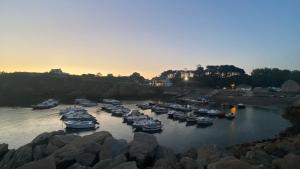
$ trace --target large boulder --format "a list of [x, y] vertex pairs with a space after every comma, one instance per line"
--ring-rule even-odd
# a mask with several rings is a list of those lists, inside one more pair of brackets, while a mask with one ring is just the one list
[[112, 136], [109, 132], [105, 131], [100, 131], [102, 132], [97, 132], [90, 135], [82, 136], [84, 137], [77, 138], [73, 141], [70, 144], [75, 147], [79, 148], [85, 145], [85, 144], [94, 143], [103, 144], [103, 143], [107, 137], [111, 137]]
[[86, 152], [94, 154], [98, 154], [99, 153], [101, 149], [101, 145], [97, 143], [91, 142], [90, 143], [84, 144], [82, 147], [84, 151], [85, 152]]
[[47, 156], [48, 155], [47, 152], [47, 145], [43, 144], [39, 145], [36, 145], [33, 149], [33, 160], [39, 160]]
[[7, 151], [8, 153], [8, 144], [0, 144], [0, 162], [3, 156], [4, 156]]
[[278, 169], [300, 169], [300, 156], [298, 155], [293, 154], [289, 154], [287, 155], [283, 158], [282, 159], [278, 159], [274, 160], [272, 164], [273, 166], [273, 168]]
[[153, 169], [176, 169], [172, 166], [175, 164], [170, 163], [170, 161], [166, 159], [161, 159], [157, 160], [152, 168]]
[[139, 132], [138, 132], [134, 134], [134, 138], [130, 145], [129, 152], [129, 157], [134, 160], [136, 161], [138, 166], [141, 167], [148, 165], [154, 161], [151, 160], [153, 160], [156, 148], [158, 147], [158, 144], [156, 139], [153, 135]]
[[76, 162], [76, 157], [83, 151], [81, 151], [77, 148], [73, 146], [67, 145], [60, 149], [59, 149], [53, 153], [54, 158], [56, 163], [57, 169], [64, 169], [70, 166]]
[[167, 160], [170, 165], [175, 169], [180, 168], [177, 166], [179, 166], [177, 158], [175, 154], [172, 149], [162, 146], [158, 146], [156, 149], [154, 158], [155, 160], [156, 161], [162, 159]]
[[188, 157], [193, 159], [197, 159], [198, 154], [197, 153], [197, 149], [193, 148], [191, 148], [189, 149], [181, 155], [184, 157]]
[[116, 157], [117, 155], [124, 154], [127, 152], [128, 148], [128, 144], [126, 140], [118, 140], [112, 137], [108, 137], [104, 142], [102, 146], [101, 145], [101, 150], [99, 154], [99, 160], [110, 159]]
[[14, 168], [20, 167], [21, 166], [32, 161], [33, 161], [33, 153], [32, 146], [31, 144], [27, 144], [27, 145], [21, 147], [17, 149], [14, 155], [14, 165], [13, 163]]
[[261, 150], [251, 150], [246, 153], [245, 157], [241, 158], [245, 161], [252, 165], [257, 165], [264, 166], [266, 168], [271, 168], [272, 164], [273, 157], [269, 155], [265, 152]]
[[137, 162], [131, 161], [130, 162], [126, 162], [121, 164], [117, 166], [112, 168], [113, 169], [138, 169], [136, 163]]
[[119, 165], [125, 162], [126, 162], [127, 159], [126, 158], [124, 155], [120, 155], [112, 159], [107, 159], [99, 161], [96, 165], [94, 165], [93, 169], [110, 169]]
[[39, 145], [42, 144], [48, 144], [49, 139], [51, 135], [50, 133], [46, 132], [41, 134], [40, 134], [31, 141], [33, 142], [31, 142], [33, 146]]
[[[97, 160], [95, 158], [97, 153], [92, 153], [87, 151], [92, 151], [92, 145], [98, 145], [94, 148], [99, 148], [98, 144], [99, 145], [100, 145], [104, 142], [107, 137], [111, 137], [111, 134], [107, 132], [103, 131], [104, 132], [99, 132], [89, 135], [78, 138], [75, 138], [72, 142], [57, 150], [53, 153], [53, 155], [55, 159], [57, 167], [57, 169], [63, 169], [69, 167], [75, 163], [76, 162], [83, 165], [90, 165], [94, 164]], [[86, 159], [83, 157], [85, 155]]]
[[204, 146], [199, 149], [198, 148], [197, 154], [197, 158], [202, 161], [204, 165], [208, 165], [209, 164], [217, 161], [223, 157], [225, 156], [225, 154], [224, 150], [219, 147], [215, 145], [206, 145], [208, 146]]
[[11, 169], [12, 165], [13, 165], [15, 150], [9, 150], [3, 157], [1, 161], [0, 162], [0, 168], [3, 169]]
[[65, 134], [65, 132], [61, 130], [58, 131], [50, 132], [51, 133], [47, 132], [43, 133], [39, 135], [35, 138], [33, 140], [31, 143], [32, 143], [33, 147], [40, 144], [48, 144], [48, 142], [51, 136], [57, 135], [61, 135]]
[[76, 135], [70, 134], [66, 134], [64, 135], [55, 135], [50, 138], [49, 141], [51, 144], [59, 148], [60, 148], [67, 144], [72, 142], [73, 141], [78, 138], [79, 138], [81, 137]]
[[48, 157], [37, 161], [35, 161], [31, 162], [24, 165], [16, 169], [56, 169], [54, 158], [51, 156]]
[[83, 153], [78, 154], [75, 158], [78, 163], [85, 166], [93, 166], [97, 161], [97, 156], [95, 154], [83, 152]]
[[207, 169], [256, 169], [253, 167], [249, 164], [243, 161], [237, 159], [233, 157], [225, 157], [218, 161], [210, 164], [208, 165]]
[[198, 160], [195, 160], [191, 158], [187, 157], [183, 157], [180, 161], [180, 164], [183, 169], [204, 169], [204, 167], [202, 163]]

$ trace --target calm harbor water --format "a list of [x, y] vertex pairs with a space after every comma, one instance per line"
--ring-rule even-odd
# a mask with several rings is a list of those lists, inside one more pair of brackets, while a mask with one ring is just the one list
[[[157, 115], [149, 110], [143, 112], [154, 118], [162, 121], [164, 127], [162, 132], [154, 134], [157, 138], [160, 144], [173, 148], [175, 151], [180, 152], [192, 147], [199, 147], [206, 144], [217, 144], [221, 146], [226, 146], [238, 143], [247, 142], [262, 139], [271, 138], [290, 125], [288, 121], [282, 118], [279, 110], [273, 110], [250, 107], [245, 108], [247, 109], [238, 110], [237, 118], [233, 120], [221, 119], [216, 119], [213, 125], [205, 128], [197, 128], [195, 125], [191, 126], [186, 126], [186, 123], [180, 123], [171, 119], [168, 119], [166, 114], [162, 115]], [[34, 111], [30, 108], [10, 108], [4, 107], [0, 108], [0, 143], [9, 143], [10, 148], [17, 148], [29, 142], [40, 133], [48, 131], [63, 130], [64, 128], [62, 121], [60, 121], [59, 110], [68, 107], [68, 105], [59, 105], [61, 106], [46, 110], [36, 110]], [[105, 130], [110, 132], [114, 137], [131, 141], [133, 137], [133, 128], [122, 122], [123, 122], [122, 118], [114, 117], [110, 114], [103, 111], [97, 112], [97, 107], [87, 108], [90, 114], [96, 117], [100, 124], [100, 127], [96, 131], [99, 131]], [[136, 109], [135, 104], [142, 102], [140, 101], [127, 101], [122, 103], [127, 107]], [[89, 134], [95, 132], [95, 131], [90, 131], [88, 132], [81, 132], [75, 134], [84, 135]]]

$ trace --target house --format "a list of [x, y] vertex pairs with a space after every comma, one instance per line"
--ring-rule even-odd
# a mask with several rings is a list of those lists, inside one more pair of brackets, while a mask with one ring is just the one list
[[157, 78], [153, 78], [150, 83], [151, 86], [162, 87], [170, 87], [174, 84], [168, 79], [161, 79], [163, 78], [155, 77]]

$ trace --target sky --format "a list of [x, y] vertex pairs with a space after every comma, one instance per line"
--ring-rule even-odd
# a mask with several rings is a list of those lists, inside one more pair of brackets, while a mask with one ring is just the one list
[[168, 69], [195, 69], [198, 64], [205, 66], [209, 65], [232, 64], [245, 69], [249, 74], [253, 68], [276, 67], [284, 69], [300, 70], [300, 0], [274, 0], [270, 1], [256, 0], [124, 0], [6, 0], [0, 0], [0, 71], [12, 72], [16, 71], [45, 72], [53, 68], [60, 68], [64, 71], [74, 74], [91, 73], [96, 73], [100, 72], [104, 75], [110, 73], [117, 75], [129, 75], [134, 72], [138, 72], [148, 78], [153, 77]]

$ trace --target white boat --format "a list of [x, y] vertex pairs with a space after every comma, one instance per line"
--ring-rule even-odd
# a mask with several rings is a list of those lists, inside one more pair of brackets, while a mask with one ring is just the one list
[[96, 128], [96, 124], [92, 121], [64, 121], [64, 122], [66, 126], [66, 128], [75, 129], [87, 129], [94, 128], [92, 129]]
[[86, 109], [75, 107], [73, 108], [71, 107], [65, 109], [60, 111], [61, 116], [61, 120], [68, 121], [94, 121], [96, 124], [97, 122], [96, 118], [89, 114]]
[[213, 119], [208, 117], [198, 117], [197, 120], [197, 124], [200, 125], [209, 125], [213, 124]]
[[246, 105], [242, 103], [238, 103], [240, 104], [237, 104], [238, 109], [245, 109], [246, 107]]
[[186, 118], [186, 122], [189, 123], [196, 123], [197, 122], [197, 118], [196, 115], [192, 114], [194, 113], [189, 113]]
[[137, 110], [132, 110], [128, 113], [123, 115], [124, 122], [125, 120], [126, 122], [128, 118], [132, 116], [136, 116], [143, 115], [143, 113], [142, 113]]
[[91, 101], [87, 99], [75, 99], [75, 104], [82, 105], [80, 106], [87, 107], [92, 107], [97, 106], [97, 103]]
[[183, 119], [185, 116], [186, 115], [182, 112], [178, 112], [178, 111], [173, 114], [173, 119], [176, 120]]
[[138, 116], [134, 115], [132, 116], [130, 116], [128, 117], [126, 122], [129, 124], [133, 124], [134, 121], [143, 120], [145, 120], [149, 118], [148, 116], [144, 115], [136, 115]]
[[202, 108], [199, 109], [194, 112], [200, 115], [206, 115], [208, 111], [208, 109]]
[[170, 104], [168, 107], [175, 110], [186, 112], [191, 111], [191, 109], [183, 106], [179, 104]]
[[115, 105], [121, 105], [121, 102], [119, 100], [111, 99], [103, 99], [103, 103], [105, 103]]
[[162, 130], [162, 124], [157, 122], [153, 122], [149, 123], [145, 125], [142, 127], [142, 131], [147, 132], [158, 132]]
[[67, 107], [67, 108], [60, 110], [59, 114], [62, 115], [63, 115], [67, 113], [74, 112], [87, 112], [87, 110], [86, 110], [81, 107]]
[[168, 112], [168, 109], [163, 107], [158, 106], [154, 106], [154, 108], [153, 106], [151, 110], [156, 113], [159, 114], [163, 114]]
[[177, 112], [173, 110], [170, 110], [170, 112], [169, 110], [167, 114], [169, 118], [173, 118], [175, 113]]
[[132, 126], [137, 129], [142, 129], [142, 127], [148, 124], [153, 123], [157, 123], [161, 124], [162, 123], [158, 120], [154, 120], [150, 118], [148, 119], [137, 120], [133, 122]]
[[212, 116], [217, 116], [222, 113], [220, 112], [222, 111], [212, 109], [208, 111], [207, 114], [207, 115]]
[[53, 99], [49, 99], [45, 101], [36, 105], [34, 105], [31, 107], [35, 110], [40, 109], [49, 109], [57, 106], [58, 105], [58, 101]]
[[118, 109], [112, 112], [113, 117], [114, 116], [121, 117], [125, 114], [122, 109]]
[[152, 107], [149, 103], [146, 103], [142, 104], [137, 104], [136, 106], [141, 109], [144, 110], [151, 109]]

